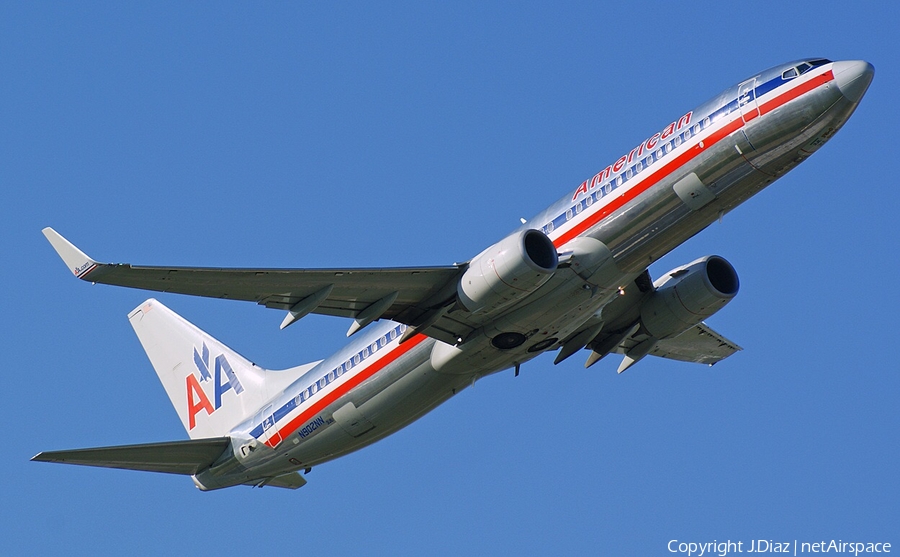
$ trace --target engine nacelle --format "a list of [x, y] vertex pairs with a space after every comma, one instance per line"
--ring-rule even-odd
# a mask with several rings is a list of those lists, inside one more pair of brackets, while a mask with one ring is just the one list
[[492, 246], [474, 258], [460, 280], [457, 290], [460, 303], [470, 312], [487, 313], [498, 310], [533, 292], [547, 281], [557, 269], [558, 255], [555, 247], [550, 239], [541, 231], [534, 229], [528, 229], [511, 235]]
[[738, 277], [732, 265], [720, 256], [707, 256], [681, 267], [674, 269], [656, 281], [654, 285], [657, 290], [641, 305], [641, 321], [645, 329], [656, 339], [662, 339], [674, 337], [714, 314], [728, 303], [737, 293], [739, 289]]

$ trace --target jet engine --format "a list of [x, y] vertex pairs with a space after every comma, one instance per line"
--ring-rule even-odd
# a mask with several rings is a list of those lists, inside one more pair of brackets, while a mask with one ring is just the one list
[[644, 301], [641, 307], [641, 322], [648, 333], [658, 340], [676, 336], [714, 314], [728, 303], [737, 293], [739, 289], [738, 277], [732, 265], [720, 256], [707, 256], [686, 265], [674, 269], [655, 282], [655, 292]]
[[541, 231], [534, 229], [527, 229], [513, 234], [490, 247], [474, 258], [461, 278], [457, 288], [458, 297], [462, 306], [470, 312], [487, 313], [497, 310], [512, 303], [533, 292], [550, 279], [557, 268], [559, 260], [557, 251], [551, 240]]

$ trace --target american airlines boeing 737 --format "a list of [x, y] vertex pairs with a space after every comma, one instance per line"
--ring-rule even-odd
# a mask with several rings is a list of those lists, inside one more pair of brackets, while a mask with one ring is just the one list
[[555, 364], [585, 349], [587, 367], [613, 353], [621, 356], [620, 374], [648, 355], [713, 365], [741, 348], [703, 323], [738, 294], [739, 278], [729, 261], [715, 255], [699, 258], [652, 281], [648, 266], [811, 156], [845, 124], [866, 92], [875, 72], [869, 62], [808, 59], [775, 66], [732, 86], [699, 107], [682, 114], [569, 191], [561, 199], [467, 262], [441, 267], [372, 269], [248, 269], [157, 267], [97, 263], [51, 228], [43, 232], [75, 277], [86, 281], [164, 292], [250, 301], [286, 312], [282, 329], [311, 313], [349, 318], [351, 343], [327, 359], [276, 372], [258, 367], [152, 298], [142, 303], [127, 316], [191, 439], [162, 443], [44, 452], [34, 460], [190, 475], [201, 491], [241, 485], [298, 488], [307, 482], [301, 472], [370, 444], [413, 422], [481, 377], [519, 366], [547, 351], [557, 351]]

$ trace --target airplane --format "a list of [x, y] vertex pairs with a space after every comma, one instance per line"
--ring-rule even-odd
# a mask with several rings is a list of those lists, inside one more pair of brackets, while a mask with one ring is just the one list
[[191, 475], [196, 487], [205, 491], [240, 485], [300, 488], [312, 467], [360, 449], [408, 425], [484, 376], [519, 367], [545, 352], [558, 351], [554, 363], [586, 350], [585, 368], [613, 353], [621, 355], [620, 374], [648, 356], [713, 365], [742, 349], [703, 322], [737, 295], [740, 281], [733, 266], [721, 256], [710, 255], [673, 269], [654, 281], [647, 270], [650, 265], [807, 159], [840, 130], [855, 110], [875, 75], [871, 63], [812, 58], [777, 65], [738, 83], [656, 131], [507, 236], [464, 263], [425, 268], [267, 269], [156, 267], [97, 263], [50, 227], [42, 231], [74, 276], [84, 281], [163, 292], [250, 301], [285, 312], [282, 329], [311, 313], [350, 318], [349, 345], [326, 359], [279, 371], [264, 369], [247, 360], [152, 298], [127, 315], [187, 432], [190, 440], [123, 446], [43, 452], [31, 460]]

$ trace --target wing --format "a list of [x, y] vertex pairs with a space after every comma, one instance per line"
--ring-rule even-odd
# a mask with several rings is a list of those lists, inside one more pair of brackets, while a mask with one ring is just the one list
[[77, 278], [90, 282], [157, 291], [255, 302], [266, 307], [289, 311], [281, 327], [287, 326], [309, 313], [354, 318], [355, 322], [348, 332], [348, 336], [376, 319], [385, 318], [404, 323], [440, 340], [453, 342], [471, 333], [471, 326], [449, 318], [440, 310], [455, 300], [457, 279], [465, 269], [464, 265], [437, 267], [365, 269], [245, 269], [135, 266], [128, 264], [103, 264], [93, 260], [50, 227], [42, 231], [59, 255]]
[[585, 323], [564, 341], [555, 363], [559, 363], [583, 348], [591, 350], [584, 367], [591, 366], [611, 353], [623, 354], [624, 358], [618, 369], [619, 374], [632, 366], [645, 356], [650, 355], [681, 361], [712, 365], [743, 349], [702, 322], [692, 327], [675, 337], [662, 340], [653, 339], [643, 328], [640, 321], [640, 304], [655, 290], [649, 274], [646, 270], [634, 280], [634, 288], [629, 288]]
[[743, 349], [742, 348], [710, 328], [703, 322], [689, 329], [676, 337], [658, 342], [654, 348], [650, 351], [650, 355], [681, 361], [713, 365], [737, 352]]
[[[650, 355], [680, 361], [713, 365], [743, 349], [703, 323], [699, 323], [673, 338], [658, 341], [654, 341], [641, 333], [638, 323], [623, 331], [601, 332], [592, 337], [596, 329], [583, 327], [563, 345], [555, 363], [559, 363], [583, 347], [592, 349], [584, 367], [589, 367], [610, 353], [624, 354], [625, 358], [619, 368], [620, 373], [635, 363], [645, 355]], [[586, 347], [584, 343], [586, 338], [593, 338]], [[636, 350], [640, 355], [633, 357]], [[646, 346], [646, 351], [641, 350], [642, 346]]]
[[208, 467], [219, 458], [231, 442], [228, 437], [214, 438], [134, 445], [42, 452], [32, 458], [32, 461], [52, 462], [92, 466], [189, 475], [193, 475]]

